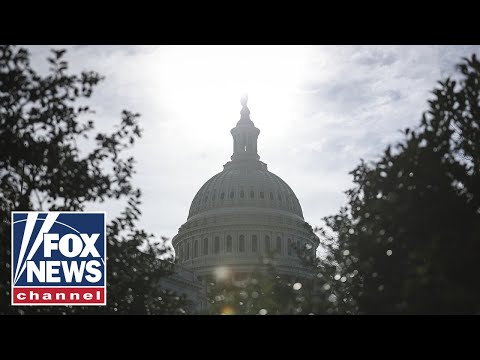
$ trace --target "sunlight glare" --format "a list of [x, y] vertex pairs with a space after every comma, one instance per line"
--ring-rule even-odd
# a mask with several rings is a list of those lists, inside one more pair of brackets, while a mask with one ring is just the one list
[[214, 270], [214, 274], [217, 281], [222, 281], [226, 280], [231, 276], [231, 272], [229, 268], [221, 266], [222, 267], [218, 267]]
[[179, 122], [196, 136], [208, 133], [210, 138], [215, 139], [213, 131], [220, 131], [224, 134], [226, 128], [231, 128], [239, 118], [240, 105], [239, 101], [244, 92], [249, 94], [249, 107], [252, 111], [252, 120], [272, 137], [287, 123], [295, 123], [295, 92], [305, 79], [305, 66], [309, 48], [300, 46], [236, 46], [162, 46], [157, 51], [153, 81], [157, 81], [159, 97], [158, 101], [175, 109], [176, 117], [166, 121], [175, 121], [177, 127]]

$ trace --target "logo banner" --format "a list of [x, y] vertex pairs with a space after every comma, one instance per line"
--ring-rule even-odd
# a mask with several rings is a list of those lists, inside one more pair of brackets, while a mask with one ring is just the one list
[[106, 226], [104, 212], [26, 212], [14, 211], [12, 217], [12, 305], [106, 305]]

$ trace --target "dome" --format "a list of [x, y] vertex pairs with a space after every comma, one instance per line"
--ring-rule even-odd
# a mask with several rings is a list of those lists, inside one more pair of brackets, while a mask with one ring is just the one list
[[228, 167], [221, 172], [215, 175], [202, 186], [193, 199], [189, 212], [188, 219], [192, 218], [199, 214], [221, 212], [226, 208], [239, 207], [249, 207], [277, 209], [297, 215], [303, 219], [302, 209], [298, 200], [295, 194], [286, 182], [278, 176], [267, 170], [265, 164], [258, 162], [259, 164], [253, 163]]
[[260, 160], [257, 150], [257, 141], [260, 131], [252, 122], [245, 98], [242, 102], [241, 118], [231, 132], [233, 139], [233, 154], [230, 161], [223, 166], [223, 170], [212, 177], [199, 189], [191, 204], [187, 220], [179, 229], [178, 233], [172, 240], [178, 263], [186, 269], [194, 271], [200, 276], [209, 278], [216, 276], [218, 269], [228, 269], [229, 276], [241, 277], [260, 267], [266, 268], [269, 258], [274, 258], [279, 272], [295, 277], [300, 276], [307, 278], [313, 276], [296, 255], [299, 250], [314, 255], [319, 241], [305, 222], [300, 204], [297, 197], [288, 184], [278, 176], [269, 171], [266, 164]]

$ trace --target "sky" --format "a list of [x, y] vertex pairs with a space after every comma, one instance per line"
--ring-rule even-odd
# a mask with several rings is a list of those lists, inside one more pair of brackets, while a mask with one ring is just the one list
[[[143, 136], [130, 152], [137, 160], [134, 184], [142, 189], [143, 195], [141, 226], [149, 233], [172, 238], [187, 218], [190, 205], [196, 193], [205, 182], [221, 170], [232, 154], [233, 143], [230, 132], [240, 118], [240, 96], [248, 92], [251, 119], [260, 130], [258, 149], [261, 160], [267, 163], [269, 170], [287, 182], [296, 194], [302, 207], [305, 220], [313, 226], [322, 224], [321, 218], [336, 213], [347, 201], [345, 191], [353, 186], [351, 172], [359, 163], [361, 158], [371, 161], [377, 160], [387, 145], [401, 138], [400, 129], [418, 126], [422, 113], [428, 109], [427, 101], [438, 80], [455, 75], [455, 65], [461, 58], [475, 53], [480, 56], [480, 46], [260, 46], [101, 46], [64, 46], [45, 46], [27, 46], [32, 53], [32, 64], [40, 72], [46, 71], [49, 49], [67, 49], [66, 57], [71, 73], [87, 70], [99, 71], [106, 78], [96, 89], [88, 104], [97, 112], [92, 118], [100, 131], [110, 131], [120, 120], [121, 110], [126, 109], [141, 114], [140, 124], [144, 131]], [[118, 215], [119, 203], [90, 204], [87, 210], [105, 210], [109, 218]]]

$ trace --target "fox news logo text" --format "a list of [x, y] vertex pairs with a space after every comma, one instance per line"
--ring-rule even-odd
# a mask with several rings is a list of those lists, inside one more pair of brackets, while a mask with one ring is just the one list
[[12, 305], [106, 305], [106, 256], [105, 213], [95, 212], [12, 212]]

